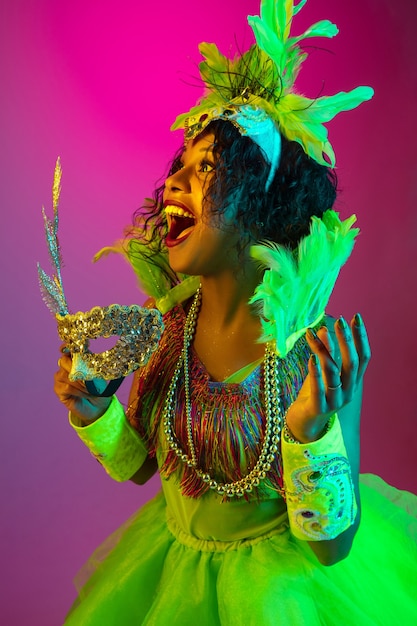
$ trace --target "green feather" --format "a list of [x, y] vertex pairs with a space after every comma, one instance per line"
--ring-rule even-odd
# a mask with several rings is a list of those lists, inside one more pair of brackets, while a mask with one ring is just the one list
[[284, 357], [307, 328], [315, 325], [323, 316], [339, 272], [351, 253], [359, 230], [352, 227], [355, 215], [341, 223], [337, 213], [329, 209], [322, 218], [312, 217], [310, 234], [301, 240], [296, 252], [275, 244], [256, 245], [251, 248], [251, 256], [265, 269], [262, 282], [257, 288], [250, 302], [258, 307], [262, 322], [261, 342], [274, 341], [279, 356]]
[[337, 35], [339, 31], [336, 25], [328, 20], [323, 20], [316, 23], [310, 27], [301, 35], [297, 37], [289, 39], [289, 41], [292, 46], [297, 44], [302, 41], [308, 38], [319, 37], [332, 38]]
[[293, 11], [293, 16], [297, 15], [299, 11], [303, 8], [307, 1], [308, 0], [299, 0], [301, 1], [297, 4], [299, 5], [294, 6]]

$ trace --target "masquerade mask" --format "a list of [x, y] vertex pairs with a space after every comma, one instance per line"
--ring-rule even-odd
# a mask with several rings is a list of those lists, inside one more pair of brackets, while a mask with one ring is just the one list
[[[81, 380], [86, 381], [88, 390], [95, 395], [109, 395], [115, 391], [125, 377], [148, 362], [149, 358], [157, 348], [163, 329], [162, 317], [158, 310], [144, 308], [137, 305], [125, 306], [114, 304], [107, 307], [95, 307], [87, 312], [69, 313], [63, 289], [61, 272], [62, 258], [57, 238], [58, 222], [58, 207], [60, 191], [61, 167], [58, 158], [54, 173], [53, 198], [54, 220], [50, 220], [42, 209], [48, 249], [51, 261], [57, 273], [51, 277], [47, 275], [38, 263], [38, 270], [41, 292], [48, 307], [55, 316], [58, 324], [58, 333], [61, 339], [65, 343], [73, 358], [71, 371], [69, 377], [71, 381]], [[89, 341], [100, 337], [107, 338], [113, 336], [120, 336], [113, 348], [97, 354], [90, 351]], [[117, 381], [100, 394], [93, 382], [87, 383], [95, 379]]]
[[[96, 378], [110, 380], [126, 376], [147, 363], [151, 355], [158, 345], [161, 334], [160, 313], [154, 309], [149, 310], [136, 305], [130, 306], [121, 306], [115, 304], [104, 308], [96, 307], [87, 312], [79, 312], [73, 315], [69, 314], [62, 316], [57, 313], [58, 334], [73, 356], [72, 368], [70, 374], [70, 380], [88, 380]], [[92, 353], [89, 349], [89, 339], [106, 338], [119, 335], [119, 339], [114, 347], [101, 353]]]

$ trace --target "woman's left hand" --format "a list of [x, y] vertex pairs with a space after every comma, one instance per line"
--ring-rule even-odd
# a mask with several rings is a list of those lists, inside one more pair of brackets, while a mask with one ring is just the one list
[[359, 313], [352, 319], [350, 327], [343, 318], [339, 318], [334, 325], [336, 339], [338, 346], [336, 346], [329, 330], [325, 327], [320, 328], [317, 334], [309, 329], [306, 334], [307, 341], [312, 352], [308, 366], [309, 372], [296, 399], [290, 407], [286, 416], [287, 425], [292, 434], [299, 442], [306, 443], [318, 439], [323, 432], [331, 415], [346, 406], [352, 399], [355, 393], [360, 387], [371, 354], [365, 326]]

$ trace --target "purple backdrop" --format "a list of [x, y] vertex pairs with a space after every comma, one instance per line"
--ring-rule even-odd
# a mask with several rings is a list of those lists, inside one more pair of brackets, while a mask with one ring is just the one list
[[[75, 0], [65, 3], [48, 0], [3, 0], [0, 4], [1, 122], [1, 249], [5, 279], [1, 290], [2, 342], [2, 500], [1, 531], [4, 580], [1, 622], [10, 626], [60, 624], [74, 596], [71, 578], [96, 545], [157, 490], [157, 481], [143, 488], [111, 482], [80, 444], [67, 425], [66, 412], [52, 394], [52, 378], [59, 352], [54, 322], [39, 297], [35, 264], [38, 259], [49, 270], [41, 223], [41, 204], [50, 210], [50, 190], [55, 159], [60, 154], [64, 171], [60, 231], [66, 265], [64, 277], [68, 299], [74, 311], [98, 304], [143, 302], [127, 264], [115, 257], [91, 266], [93, 252], [115, 239], [160, 175], [182, 136], [168, 132], [177, 114], [189, 108], [201, 92], [195, 85], [198, 42], [215, 40], [227, 54], [235, 36], [242, 49], [252, 41], [245, 15], [258, 13], [258, 0], [212, 0], [209, 4], [186, 0], [175, 4], [160, 0], [143, 9], [136, 0]], [[417, 95], [415, 29], [417, 8], [414, 0], [351, 0], [347, 2], [310, 1], [298, 19], [298, 30], [318, 19], [330, 18], [340, 26], [340, 36], [313, 49], [297, 84], [310, 97], [369, 84], [376, 89], [375, 99], [354, 112], [343, 114], [330, 125], [330, 137], [337, 154], [341, 194], [338, 206], [344, 218], [356, 211], [362, 235], [332, 297], [329, 313], [350, 316], [360, 309], [368, 325], [374, 356], [367, 375], [363, 417], [363, 471], [374, 471], [401, 488], [417, 490], [415, 416], [416, 345], [414, 319], [417, 302], [416, 237], [417, 163], [415, 153]]]

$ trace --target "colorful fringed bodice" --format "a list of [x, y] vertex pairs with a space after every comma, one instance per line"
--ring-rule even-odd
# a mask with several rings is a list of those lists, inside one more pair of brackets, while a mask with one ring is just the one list
[[[233, 382], [234, 376], [224, 382], [213, 382], [196, 354], [192, 348], [190, 354], [190, 371], [192, 406], [191, 412], [193, 439], [196, 450], [198, 466], [221, 482], [232, 482], [243, 478], [257, 462], [263, 442], [265, 425], [263, 363], [254, 364], [249, 374], [240, 382]], [[164, 402], [183, 344], [185, 313], [181, 306], [176, 306], [164, 316], [165, 331], [159, 348], [146, 367], [142, 368], [138, 375], [138, 391], [137, 400], [128, 413], [131, 422], [148, 444], [151, 455], [157, 455], [162, 478], [177, 477], [182, 495], [197, 498], [211, 488], [199, 478], [192, 468], [183, 463], [169, 447], [162, 426], [162, 414]], [[307, 373], [307, 363], [310, 353], [305, 339], [301, 338], [285, 359], [279, 359], [279, 392], [284, 412], [295, 398]], [[187, 445], [187, 418], [185, 404], [184, 380], [181, 376], [176, 392], [175, 402], [176, 410], [173, 430], [182, 449], [189, 452]], [[278, 491], [282, 489], [281, 457], [278, 453], [266, 477], [253, 492], [253, 496], [262, 498], [268, 490]]]

